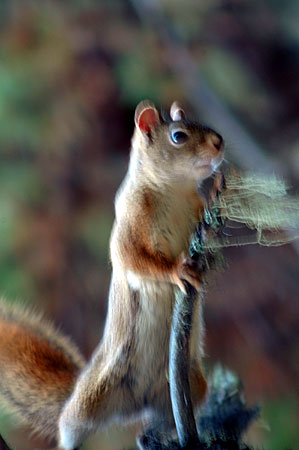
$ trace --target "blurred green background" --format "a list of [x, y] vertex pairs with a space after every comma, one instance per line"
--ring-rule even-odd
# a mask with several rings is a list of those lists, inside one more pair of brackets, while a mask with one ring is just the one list
[[[298, 190], [299, 158], [299, 1], [258, 0], [149, 0], [145, 1], [97, 0], [56, 1], [0, 0], [0, 292], [9, 302], [20, 301], [35, 305], [75, 340], [86, 356], [90, 355], [100, 337], [105, 317], [110, 271], [108, 245], [113, 216], [113, 198], [127, 167], [135, 105], [142, 99], [149, 98], [167, 109], [173, 100], [181, 100], [193, 117], [200, 118], [222, 133], [226, 139], [227, 159], [244, 169], [280, 173], [294, 190]], [[298, 407], [295, 394], [298, 383], [298, 300], [299, 296], [298, 243], [278, 248], [262, 248], [251, 246], [226, 250], [228, 270], [215, 276], [208, 293], [205, 307], [207, 367], [219, 361], [237, 372], [242, 378], [249, 403], [262, 402], [262, 418], [249, 432], [247, 442], [268, 450], [295, 449], [298, 439]], [[89, 440], [85, 445], [85, 450], [113, 450], [132, 447], [134, 431], [112, 429]], [[7, 423], [0, 420], [0, 429]]]

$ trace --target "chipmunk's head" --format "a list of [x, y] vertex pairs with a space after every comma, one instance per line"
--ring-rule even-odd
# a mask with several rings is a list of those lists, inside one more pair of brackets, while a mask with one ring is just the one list
[[177, 102], [172, 103], [169, 117], [162, 116], [150, 101], [143, 101], [137, 105], [135, 113], [135, 130], [133, 138], [133, 155], [139, 162], [134, 170], [144, 169], [148, 172], [152, 172], [153, 176], [159, 179], [185, 181], [195, 181], [200, 182], [212, 174], [222, 162], [224, 151], [223, 139], [220, 135], [211, 129], [193, 121], [187, 119], [184, 111]]

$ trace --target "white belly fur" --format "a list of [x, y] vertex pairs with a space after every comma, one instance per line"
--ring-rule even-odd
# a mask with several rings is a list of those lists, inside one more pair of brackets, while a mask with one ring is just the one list
[[[163, 377], [168, 378], [169, 346], [169, 342], [175, 293], [178, 288], [168, 283], [162, 282], [158, 283], [156, 282], [145, 281], [139, 282], [139, 286], [138, 290], [140, 295], [139, 310], [136, 327], [136, 356], [138, 360], [139, 374], [142, 379], [148, 379], [148, 383], [155, 383], [156, 377]], [[202, 356], [202, 330], [200, 304], [199, 297], [194, 312], [192, 333], [190, 351], [191, 357], [197, 359]]]

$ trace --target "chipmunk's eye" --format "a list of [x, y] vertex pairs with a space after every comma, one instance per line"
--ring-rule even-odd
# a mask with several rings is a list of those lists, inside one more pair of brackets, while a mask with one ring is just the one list
[[184, 132], [180, 130], [172, 130], [170, 136], [171, 134], [171, 140], [176, 144], [182, 144], [187, 141], [188, 137], [188, 135]]

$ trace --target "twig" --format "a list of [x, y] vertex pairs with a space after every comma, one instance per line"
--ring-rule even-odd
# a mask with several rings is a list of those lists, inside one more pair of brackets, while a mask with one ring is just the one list
[[[189, 379], [189, 371], [190, 360], [189, 356], [190, 340], [193, 318], [193, 313], [196, 300], [199, 295], [196, 289], [184, 280], [186, 295], [178, 294], [176, 298], [173, 316], [170, 340], [169, 363], [169, 371], [170, 393], [174, 418], [178, 435], [179, 443], [182, 448], [191, 448], [194, 446], [199, 449], [200, 445], [192, 406]], [[204, 221], [198, 225], [196, 232], [192, 239], [189, 250], [192, 260], [197, 262], [199, 271], [203, 274], [208, 268], [213, 266], [214, 259], [213, 255], [203, 249], [202, 244], [211, 225]], [[217, 188], [214, 184], [209, 189], [207, 196], [210, 202], [217, 194]], [[215, 221], [213, 233], [218, 233], [223, 225]], [[222, 174], [222, 188], [226, 185]]]
[[189, 344], [192, 325], [192, 319], [194, 307], [197, 295], [197, 290], [185, 281], [186, 295], [177, 295], [174, 311], [171, 331], [170, 344], [169, 371], [170, 392], [174, 417], [180, 446], [183, 448], [190, 448], [198, 442], [197, 432], [191, 399], [189, 380]]

